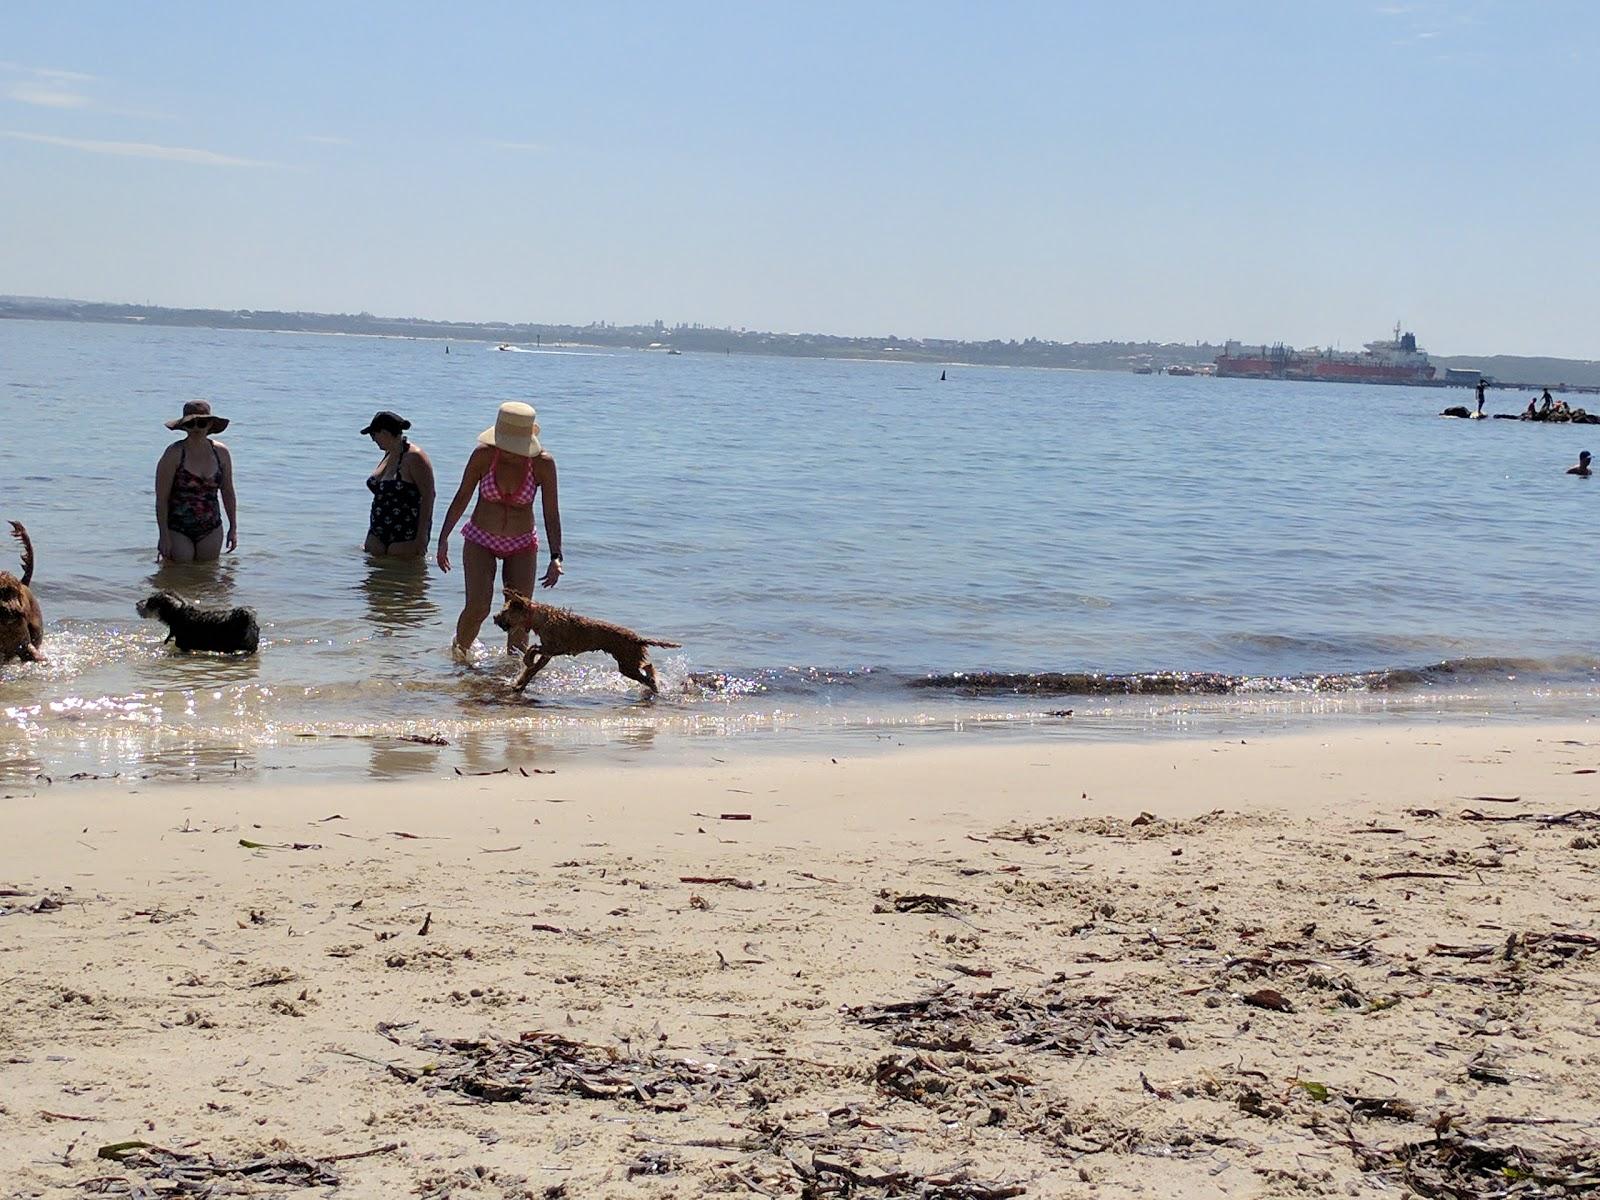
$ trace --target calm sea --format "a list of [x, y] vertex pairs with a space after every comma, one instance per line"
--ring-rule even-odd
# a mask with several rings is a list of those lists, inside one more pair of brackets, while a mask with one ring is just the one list
[[[49, 664], [0, 667], [0, 777], [292, 770], [298, 775], [498, 769], [579, 752], [679, 748], [701, 737], [768, 746], [826, 734], [870, 741], [951, 730], [1075, 737], [1440, 713], [1514, 719], [1592, 715], [1599, 681], [1593, 546], [1600, 485], [1562, 472], [1600, 433], [1587, 427], [1442, 420], [1433, 414], [1465, 392], [949, 366], [861, 363], [556, 349], [501, 352], [488, 345], [418, 341], [0, 321], [0, 517], [25, 520], [37, 544]], [[441, 474], [440, 514], [475, 438], [505, 398], [533, 402], [560, 468], [568, 575], [551, 599], [685, 644], [657, 654], [668, 692], [651, 702], [600, 658], [558, 661], [524, 699], [506, 692], [515, 664], [486, 650], [472, 667], [453, 664], [446, 650], [462, 584], [430, 566], [370, 563], [361, 553], [375, 450], [357, 431], [378, 407], [405, 412]], [[242, 523], [240, 551], [216, 567], [156, 572], [152, 471], [182, 400], [200, 395], [230, 418]], [[132, 605], [158, 583], [203, 602], [255, 606], [265, 631], [261, 656], [245, 661], [174, 655]], [[1527, 398], [1499, 394], [1489, 410], [1515, 411]]]

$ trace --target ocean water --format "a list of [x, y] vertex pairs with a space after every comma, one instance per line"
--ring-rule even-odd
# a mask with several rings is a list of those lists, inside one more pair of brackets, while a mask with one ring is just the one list
[[[35, 539], [49, 663], [0, 666], [0, 779], [286, 770], [302, 775], [496, 770], [581, 752], [660, 753], [705, 739], [778, 746], [824, 734], [869, 742], [917, 733], [1086, 737], [1442, 714], [1516, 720], [1592, 715], [1600, 682], [1593, 549], [1600, 484], [1562, 471], [1599, 437], [1591, 427], [1438, 419], [1464, 392], [949, 366], [825, 361], [556, 348], [502, 352], [487, 344], [423, 341], [0, 321], [0, 518], [24, 520]], [[656, 654], [667, 691], [652, 701], [598, 658], [558, 660], [523, 698], [504, 687], [517, 666], [490, 643], [469, 667], [447, 654], [462, 583], [429, 565], [368, 562], [362, 553], [375, 448], [357, 432], [378, 407], [404, 412], [440, 474], [440, 517], [475, 437], [505, 398], [533, 402], [560, 471], [567, 577], [547, 598], [685, 644]], [[152, 471], [182, 400], [199, 395], [229, 417], [240, 503], [241, 549], [216, 567], [156, 569]], [[266, 640], [256, 659], [175, 655], [132, 605], [158, 585], [206, 603], [255, 606]], [[1489, 410], [1515, 412], [1527, 398], [1500, 393]]]

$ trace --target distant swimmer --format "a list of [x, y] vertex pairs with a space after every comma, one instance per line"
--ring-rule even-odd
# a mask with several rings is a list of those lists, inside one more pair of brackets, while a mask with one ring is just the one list
[[447, 344], [445, 348], [445, 352], [447, 355], [450, 353], [450, 349], [448, 345]]
[[1580, 452], [1578, 463], [1567, 469], [1566, 474], [1587, 477], [1592, 474], [1590, 465], [1591, 455], [1590, 451], [1585, 450]]
[[946, 372], [942, 369], [940, 377], [940, 381], [942, 382], [946, 381]]

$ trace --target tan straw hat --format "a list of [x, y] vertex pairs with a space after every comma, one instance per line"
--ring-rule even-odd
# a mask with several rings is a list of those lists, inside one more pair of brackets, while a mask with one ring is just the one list
[[480, 445], [495, 447], [507, 453], [523, 457], [535, 457], [542, 452], [535, 408], [521, 402], [504, 402], [499, 409], [495, 425], [481, 434], [478, 439]]
[[183, 403], [182, 417], [164, 423], [169, 430], [186, 430], [195, 425], [203, 423], [207, 425], [207, 433], [217, 433], [227, 428], [230, 423], [228, 419], [213, 415], [209, 402], [204, 400], [196, 400]]

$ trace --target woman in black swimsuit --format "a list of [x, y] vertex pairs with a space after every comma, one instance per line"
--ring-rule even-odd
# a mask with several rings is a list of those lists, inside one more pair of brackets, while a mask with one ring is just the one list
[[380, 411], [361, 432], [373, 439], [384, 455], [376, 471], [366, 481], [373, 496], [365, 548], [371, 555], [414, 558], [425, 555], [430, 543], [435, 492], [434, 474], [428, 455], [403, 437], [411, 423], [391, 411]]
[[[156, 474], [156, 520], [158, 528], [158, 560], [166, 564], [216, 561], [225, 545], [229, 553], [237, 548], [236, 502], [231, 455], [226, 446], [210, 437], [228, 426], [229, 420], [213, 415], [208, 401], [186, 401], [181, 418], [165, 423], [169, 429], [185, 432], [185, 440], [169, 445], [158, 462]], [[223, 511], [227, 518], [226, 539], [223, 533]]]

